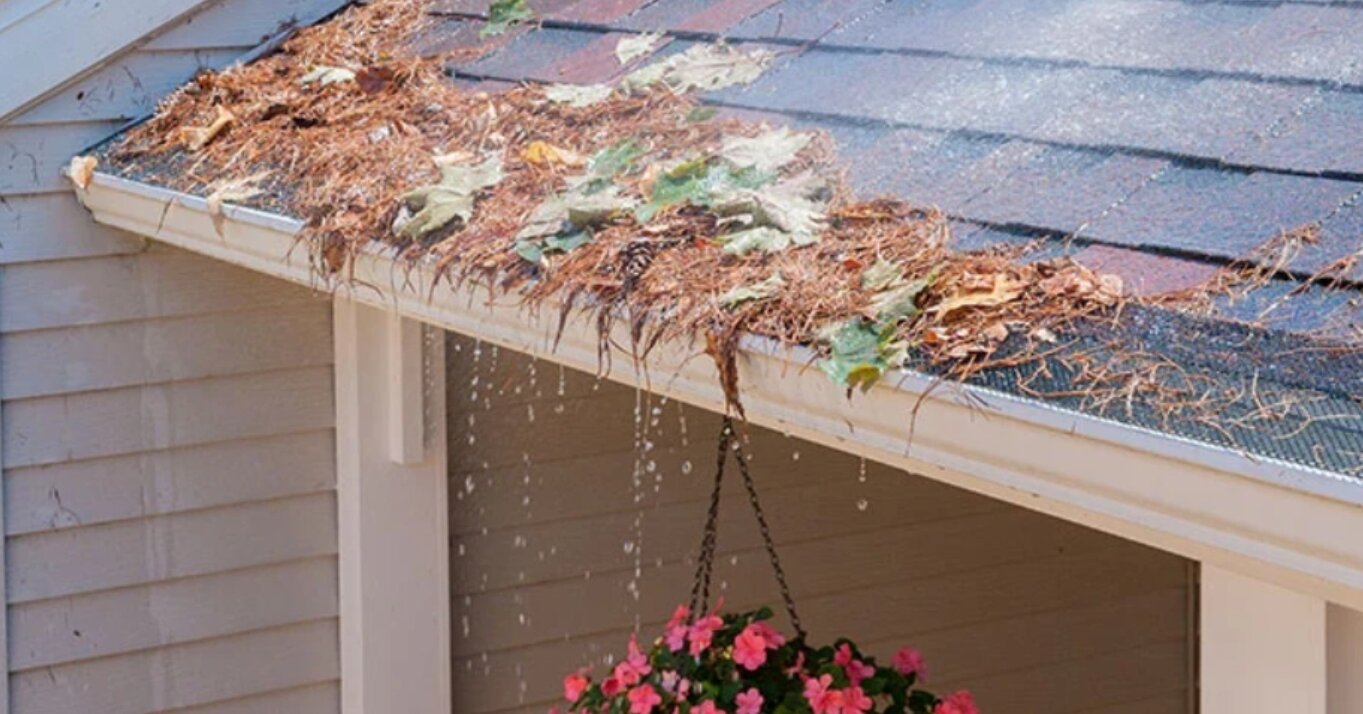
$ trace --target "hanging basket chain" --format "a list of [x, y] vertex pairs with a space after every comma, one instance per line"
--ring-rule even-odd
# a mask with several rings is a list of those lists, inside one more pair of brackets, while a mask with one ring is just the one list
[[722, 484], [728, 451], [732, 449], [776, 579], [791, 623], [798, 637], [804, 640], [806, 633], [801, 622], [762, 507], [748, 465], [741, 442], [736, 436], [732, 420], [726, 416], [723, 421], [719, 439], [715, 480], [713, 488], [691, 595], [690, 608], [693, 617], [697, 616], [707, 608], [717, 539], [718, 517]]

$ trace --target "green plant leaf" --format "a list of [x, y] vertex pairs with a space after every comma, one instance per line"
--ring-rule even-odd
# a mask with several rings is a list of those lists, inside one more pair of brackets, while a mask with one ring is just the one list
[[558, 104], [563, 104], [576, 108], [583, 108], [603, 101], [609, 97], [614, 90], [610, 85], [602, 84], [579, 85], [571, 84], [551, 84], [544, 87], [545, 98], [552, 102]]
[[736, 136], [725, 136], [722, 140], [719, 156], [729, 162], [737, 169], [752, 168], [765, 173], [774, 173], [792, 161], [801, 149], [809, 144], [812, 138], [811, 134], [793, 132], [787, 127], [783, 126], [765, 132], [754, 137]]
[[803, 246], [817, 242], [828, 200], [826, 182], [812, 173], [807, 172], [798, 176], [775, 183], [754, 188], [739, 188], [728, 192], [713, 202], [717, 212], [725, 216], [748, 216], [752, 230], [771, 228], [785, 234], [784, 240], [777, 240], [768, 230], [741, 238], [736, 235], [726, 243], [726, 251], [741, 255], [758, 248], [769, 251], [782, 250], [792, 245]]
[[896, 322], [903, 319], [911, 318], [919, 312], [916, 302], [917, 298], [931, 283], [932, 278], [928, 277], [901, 284], [896, 287], [880, 292], [871, 300], [871, 307], [877, 322], [882, 323]]
[[834, 381], [850, 389], [859, 387], [865, 392], [886, 372], [901, 367], [907, 357], [907, 344], [894, 340], [894, 324], [882, 326], [860, 318], [854, 318], [827, 329], [822, 336], [830, 354], [820, 362], [820, 368]]
[[621, 65], [629, 64], [632, 60], [650, 53], [663, 38], [663, 33], [644, 33], [646, 34], [630, 35], [620, 39], [615, 48], [615, 55]]
[[416, 213], [395, 228], [399, 235], [414, 239], [423, 237], [446, 226], [457, 218], [467, 223], [472, 217], [476, 196], [481, 191], [498, 183], [503, 176], [502, 161], [499, 155], [489, 155], [477, 164], [467, 163], [473, 158], [466, 154], [453, 154], [435, 157], [434, 161], [441, 171], [440, 182], [416, 188], [404, 195], [403, 200], [407, 208]]
[[533, 16], [533, 12], [528, 6], [526, 0], [491, 0], [488, 9], [488, 19], [486, 24], [480, 32], [480, 36], [486, 37], [499, 35], [504, 33], [513, 25], [530, 20]]
[[726, 254], [742, 256], [756, 251], [773, 252], [784, 250], [790, 246], [791, 242], [789, 234], [770, 226], [759, 226], [754, 228], [739, 231], [722, 236], [723, 250]]
[[776, 296], [787, 285], [780, 273], [776, 272], [766, 279], [750, 285], [737, 286], [725, 292], [719, 299], [721, 306], [728, 308], [733, 308], [746, 303], [770, 299]]

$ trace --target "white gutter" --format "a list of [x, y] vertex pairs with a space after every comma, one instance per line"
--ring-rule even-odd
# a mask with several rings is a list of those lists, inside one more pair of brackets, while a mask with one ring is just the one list
[[[978, 387], [938, 384], [930, 377], [908, 372], [850, 400], [818, 370], [809, 369], [807, 351], [782, 349], [763, 339], [745, 339], [740, 368], [744, 404], [753, 422], [983, 494], [1361, 609], [1363, 600], [1363, 485], [1347, 478], [1063, 410]], [[598, 369], [597, 338], [593, 321], [573, 316], [554, 349], [558, 313], [552, 306], [530, 312], [512, 296], [491, 296], [486, 289], [433, 287], [430, 267], [398, 264], [382, 246], [356, 259], [352, 280], [326, 281], [309, 266], [307, 250], [295, 243], [300, 221], [239, 207], [225, 207], [220, 236], [203, 199], [99, 173], [80, 196], [97, 221], [253, 270], [320, 289], [345, 291], [356, 300], [565, 365], [593, 372]], [[724, 403], [712, 362], [681, 345], [662, 345], [650, 356], [649, 374], [636, 374], [628, 354], [615, 354], [610, 378], [631, 384], [647, 382], [656, 392], [713, 410]], [[910, 444], [910, 420], [918, 413]]]

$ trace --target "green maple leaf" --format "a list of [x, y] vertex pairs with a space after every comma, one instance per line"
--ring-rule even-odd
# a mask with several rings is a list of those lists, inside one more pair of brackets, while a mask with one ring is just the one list
[[458, 218], [466, 223], [471, 220], [477, 193], [499, 182], [503, 175], [501, 157], [496, 155], [487, 156], [480, 164], [468, 164], [466, 155], [450, 155], [435, 158], [442, 174], [439, 182], [414, 189], [403, 196], [406, 208], [415, 213], [398, 227], [397, 232], [404, 237], [418, 239], [444, 227]]

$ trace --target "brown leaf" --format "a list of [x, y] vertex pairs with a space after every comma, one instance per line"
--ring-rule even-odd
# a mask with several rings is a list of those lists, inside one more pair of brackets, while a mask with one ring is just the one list
[[[969, 307], [994, 306], [1008, 303], [1020, 296], [1025, 288], [1025, 284], [1004, 274], [1000, 273], [993, 276], [992, 281], [987, 290], [966, 290], [955, 294], [929, 309], [930, 312], [937, 313], [942, 319], [957, 310]], [[973, 284], [980, 285], [981, 281], [974, 279]]]
[[1008, 338], [1009, 334], [1009, 329], [1003, 322], [998, 322], [992, 324], [982, 331], [982, 335], [989, 340], [996, 342], [1002, 342]]
[[369, 66], [360, 70], [355, 76], [355, 80], [359, 88], [366, 94], [376, 94], [388, 88], [393, 83], [396, 73], [392, 68], [384, 66]]

